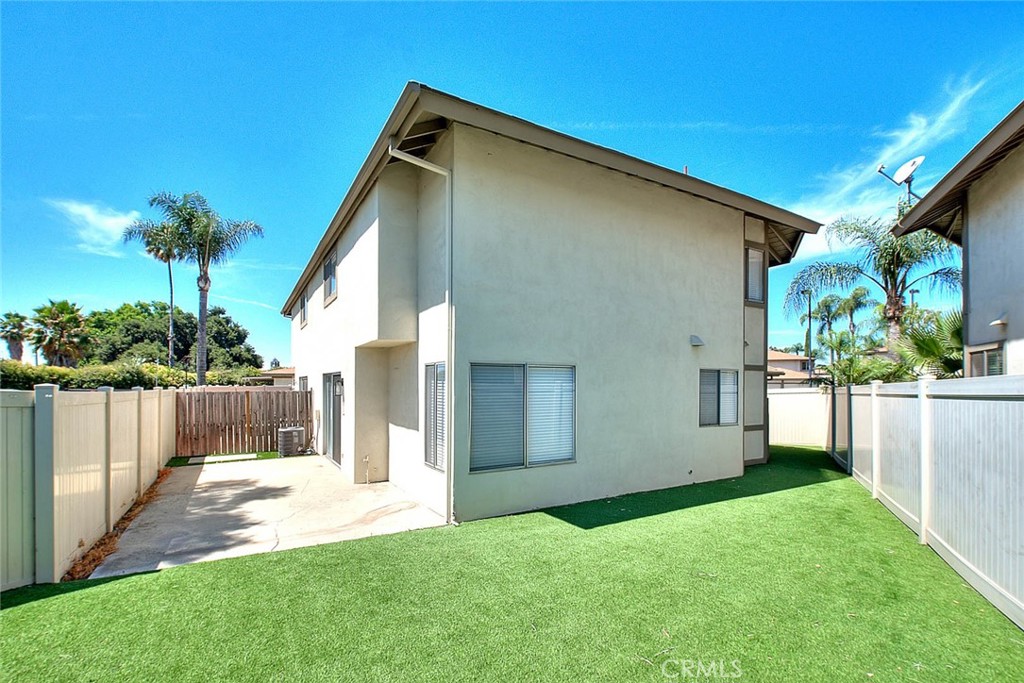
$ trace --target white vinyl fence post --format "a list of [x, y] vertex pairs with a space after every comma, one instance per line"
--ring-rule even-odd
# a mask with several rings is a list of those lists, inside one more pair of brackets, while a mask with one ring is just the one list
[[872, 454], [871, 473], [871, 487], [873, 499], [879, 499], [881, 464], [881, 445], [880, 422], [881, 424], [879, 389], [882, 384], [882, 380], [872, 380], [871, 385], [871, 450]]
[[847, 407], [847, 474], [852, 474], [853, 470], [854, 438], [854, 429], [853, 392], [854, 384], [849, 383], [846, 385]]
[[144, 413], [143, 404], [144, 396], [142, 387], [137, 386], [131, 388], [135, 395], [136, 405], [137, 433], [136, 454], [136, 492], [135, 499], [138, 499], [143, 494], [143, 466], [144, 462], [143, 455], [144, 446], [145, 442], [144, 437]]
[[56, 575], [56, 554], [55, 505], [54, 488], [56, 447], [57, 435], [56, 431], [59, 387], [53, 384], [35, 385], [34, 410], [34, 447], [35, 583], [55, 583], [61, 578]]
[[113, 388], [108, 386], [98, 387], [98, 391], [105, 392], [105, 444], [103, 468], [104, 496], [104, 506], [105, 528], [106, 532], [112, 531], [114, 521], [112, 513], [111, 472], [112, 474], [111, 454], [113, 439], [112, 427], [113, 395]]
[[920, 415], [920, 490], [919, 543], [928, 544], [928, 530], [931, 520], [933, 453], [932, 406], [929, 394], [931, 381], [936, 378], [931, 375], [923, 375], [918, 382], [918, 396]]

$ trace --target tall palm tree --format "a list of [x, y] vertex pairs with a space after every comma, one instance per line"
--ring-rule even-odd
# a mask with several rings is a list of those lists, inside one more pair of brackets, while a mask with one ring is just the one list
[[26, 337], [26, 324], [27, 320], [26, 316], [16, 312], [7, 312], [0, 320], [0, 338], [6, 342], [8, 347], [10, 358], [17, 361], [21, 361], [23, 353], [23, 343]]
[[31, 344], [42, 352], [49, 365], [60, 367], [75, 367], [82, 358], [89, 340], [85, 319], [79, 306], [66, 300], [55, 302], [49, 299], [49, 303], [34, 310], [34, 315], [28, 328], [28, 338]]
[[848, 296], [841, 301], [839, 308], [839, 314], [848, 318], [848, 327], [851, 339], [855, 340], [857, 327], [855, 320], [855, 315], [861, 311], [870, 309], [878, 305], [878, 301], [870, 297], [870, 292], [866, 286], [858, 286], [852, 290]]
[[877, 286], [884, 295], [883, 315], [886, 322], [889, 353], [894, 356], [905, 304], [905, 295], [916, 283], [924, 283], [951, 291], [958, 291], [961, 285], [961, 268], [946, 264], [959, 253], [959, 247], [930, 231], [920, 231], [901, 237], [894, 237], [890, 231], [892, 224], [877, 219], [841, 218], [826, 228], [828, 238], [841, 240], [858, 250], [858, 258], [852, 262], [838, 261], [819, 261], [806, 266], [794, 277], [785, 295], [784, 309], [791, 314], [799, 312], [805, 299], [801, 292], [808, 290], [818, 291], [852, 287], [863, 278]]
[[[841, 298], [836, 295], [827, 295], [821, 298], [811, 313], [811, 320], [818, 322], [817, 335], [830, 340], [833, 336], [833, 326], [840, 316], [840, 310]], [[800, 316], [800, 325], [807, 324], [808, 317], [806, 313]], [[835, 361], [835, 349], [830, 346], [830, 363]]]
[[183, 245], [183, 233], [181, 224], [174, 220], [174, 216], [157, 203], [158, 195], [149, 199], [150, 207], [159, 207], [164, 214], [165, 220], [159, 223], [146, 219], [136, 220], [124, 230], [123, 241], [128, 242], [137, 241], [143, 244], [147, 253], [167, 265], [169, 282], [169, 318], [167, 340], [167, 349], [168, 367], [174, 366], [174, 287], [172, 263], [180, 259]]
[[150, 203], [161, 210], [170, 222], [174, 222], [181, 229], [183, 240], [178, 254], [182, 260], [195, 264], [199, 270], [197, 281], [199, 293], [199, 310], [196, 347], [196, 386], [204, 386], [207, 366], [207, 320], [209, 291], [211, 286], [210, 267], [224, 263], [242, 247], [250, 238], [263, 236], [263, 227], [252, 221], [227, 219], [220, 216], [210, 207], [205, 197], [198, 193], [187, 193], [180, 197], [166, 192], [152, 196]]

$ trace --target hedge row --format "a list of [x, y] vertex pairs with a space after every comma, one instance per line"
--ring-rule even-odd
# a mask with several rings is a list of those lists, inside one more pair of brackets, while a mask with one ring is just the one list
[[[174, 387], [195, 384], [195, 374], [154, 364], [133, 365], [129, 364], [93, 365], [73, 369], [48, 366], [35, 366], [11, 360], [0, 360], [0, 388], [30, 390], [37, 384], [56, 384], [65, 389], [95, 389], [102, 386], [108, 386], [118, 389], [128, 389], [135, 387], [152, 388], [157, 386]], [[208, 385], [230, 385], [241, 384], [244, 378], [260, 374], [259, 370], [251, 368], [232, 370], [208, 370], [206, 377]]]

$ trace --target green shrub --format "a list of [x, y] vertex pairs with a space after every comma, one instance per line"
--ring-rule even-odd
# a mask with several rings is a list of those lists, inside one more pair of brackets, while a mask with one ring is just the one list
[[[135, 387], [152, 388], [156, 386], [166, 387], [195, 386], [195, 375], [179, 369], [155, 364], [134, 364], [86, 365], [76, 369], [47, 366], [35, 366], [10, 360], [0, 360], [0, 388], [30, 390], [37, 384], [56, 384], [65, 389], [95, 389], [102, 386], [108, 386], [118, 389], [128, 389]], [[255, 367], [207, 372], [208, 385], [231, 385], [244, 384], [243, 379], [260, 374]]]

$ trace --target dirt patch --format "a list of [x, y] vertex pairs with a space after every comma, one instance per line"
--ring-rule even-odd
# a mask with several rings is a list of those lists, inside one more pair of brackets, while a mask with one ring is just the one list
[[88, 578], [96, 568], [100, 566], [108, 556], [117, 550], [119, 538], [128, 528], [132, 522], [141, 512], [145, 506], [159, 495], [158, 488], [172, 471], [171, 467], [165, 467], [160, 470], [155, 481], [115, 524], [112, 531], [105, 534], [76, 562], [72, 566], [62, 578], [62, 581], [70, 581]]

